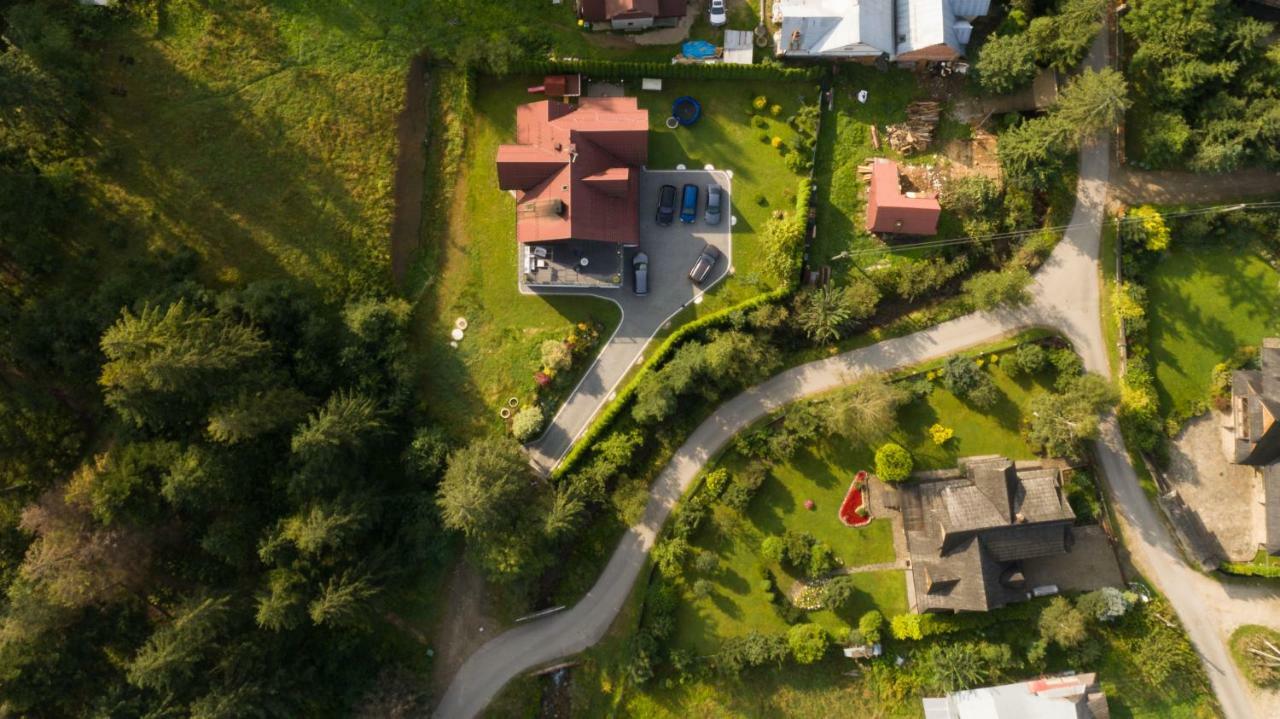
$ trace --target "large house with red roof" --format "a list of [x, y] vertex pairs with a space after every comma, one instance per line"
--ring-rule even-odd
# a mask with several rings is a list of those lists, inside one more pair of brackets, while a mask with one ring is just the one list
[[[601, 274], [603, 261], [620, 266], [621, 247], [639, 245], [639, 174], [648, 157], [648, 111], [640, 108], [635, 97], [583, 98], [575, 105], [547, 99], [517, 107], [516, 143], [500, 145], [497, 155], [498, 182], [501, 189], [513, 192], [516, 199], [516, 240], [521, 247], [526, 279], [532, 284], [576, 284], [582, 274]], [[548, 269], [543, 281], [537, 281], [542, 269]], [[556, 272], [556, 263], [566, 271]], [[580, 267], [590, 273], [569, 269]]]
[[936, 234], [941, 208], [937, 198], [930, 194], [920, 194], [913, 192], [903, 192], [897, 164], [889, 159], [878, 158], [873, 161], [867, 208], [866, 229], [877, 234], [926, 236]]

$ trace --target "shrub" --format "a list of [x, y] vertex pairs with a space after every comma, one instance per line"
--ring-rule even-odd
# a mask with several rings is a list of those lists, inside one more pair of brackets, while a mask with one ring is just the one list
[[847, 602], [852, 599], [857, 590], [852, 578], [848, 576], [840, 576], [828, 581], [823, 587], [823, 604], [827, 609], [838, 610], [844, 607]]
[[831, 571], [834, 567], [834, 557], [831, 548], [826, 544], [817, 540], [811, 547], [807, 569], [809, 577], [819, 577]]
[[775, 104], [770, 107], [770, 114], [774, 116], [778, 116], [782, 112], [782, 108], [780, 104]]
[[1122, 223], [1122, 237], [1128, 242], [1138, 243], [1145, 249], [1152, 252], [1162, 252], [1168, 249], [1170, 242], [1171, 234], [1159, 210], [1147, 205], [1132, 209]]
[[[763, 193], [755, 195], [755, 200], [756, 204], [762, 207], [768, 206], [769, 203], [767, 198]], [[767, 140], [767, 134], [766, 137], [766, 142]]]
[[929, 434], [932, 440], [936, 445], [940, 446], [944, 445], [954, 437], [954, 430], [937, 423], [936, 423], [929, 428]]
[[779, 136], [773, 136], [770, 141], [770, 144], [775, 148], [781, 149], [783, 145], [783, 139]]
[[877, 610], [870, 610], [861, 616], [858, 623], [858, 631], [865, 637], [866, 641], [873, 643], [880, 641], [881, 633], [884, 623], [884, 616]]
[[727, 506], [739, 511], [744, 511], [765, 479], [767, 472], [764, 463], [754, 462], [734, 475], [722, 498], [722, 502]]
[[774, 536], [768, 536], [761, 542], [760, 553], [763, 558], [769, 561], [781, 563], [786, 556], [786, 545], [781, 537]]
[[534, 439], [542, 429], [544, 418], [542, 409], [536, 405], [531, 405], [518, 412], [513, 419], [511, 431], [516, 440], [523, 443]]
[[541, 362], [544, 367], [551, 375], [570, 368], [572, 361], [572, 352], [563, 341], [555, 340], [545, 340], [540, 347]]
[[768, 104], [767, 96], [757, 96], [753, 99], [752, 103], [752, 107], [756, 110], [763, 110]]
[[922, 620], [925, 615], [913, 614], [902, 614], [892, 617], [890, 624], [891, 633], [895, 638], [901, 640], [918, 640], [923, 639]]
[[806, 623], [792, 627], [787, 634], [787, 642], [796, 661], [802, 664], [811, 664], [820, 660], [824, 657], [829, 647], [830, 639], [825, 629], [818, 625]]
[[1047, 354], [1042, 346], [1037, 343], [1026, 343], [1019, 346], [1013, 354], [1013, 361], [1004, 364], [1005, 373], [1015, 376], [1020, 373], [1033, 374], [1043, 369], [1047, 361]]
[[1039, 621], [1039, 630], [1042, 639], [1067, 649], [1077, 646], [1085, 639], [1086, 633], [1085, 615], [1064, 597], [1054, 597], [1041, 614]]
[[759, 141], [765, 144], [769, 144], [773, 141], [771, 135], [767, 132], [762, 132], [758, 137]]
[[1077, 607], [1087, 618], [1102, 622], [1109, 622], [1124, 616], [1130, 606], [1121, 591], [1113, 587], [1105, 587], [1098, 590], [1081, 595], [1077, 600]]
[[789, 529], [784, 532], [782, 539], [784, 546], [784, 558], [789, 565], [796, 569], [803, 571], [807, 568], [810, 562], [811, 551], [816, 541], [811, 535], [805, 532], [798, 532]]
[[693, 584], [691, 590], [694, 597], [698, 599], [703, 599], [711, 595], [712, 589], [712, 584], [705, 579], [698, 579]]
[[705, 574], [712, 574], [718, 571], [720, 567], [719, 559], [716, 554], [708, 550], [699, 551], [694, 560], [694, 567], [696, 571]]
[[659, 570], [665, 577], [672, 579], [679, 577], [682, 572], [682, 564], [690, 549], [687, 541], [681, 538], [674, 538], [658, 543], [652, 551], [653, 559]]
[[913, 459], [909, 452], [900, 445], [893, 443], [887, 443], [877, 450], [875, 456], [876, 475], [882, 480], [888, 482], [899, 482], [908, 478], [913, 468]]
[[764, 117], [755, 116], [752, 121], [752, 125], [758, 128], [762, 129], [766, 129], [770, 126], [768, 122]]
[[711, 500], [717, 499], [723, 492], [730, 481], [730, 476], [726, 468], [718, 468], [708, 473], [704, 479], [704, 485], [707, 496]]
[[991, 310], [1005, 305], [1014, 306], [1023, 305], [1030, 301], [1030, 294], [1027, 289], [1032, 280], [1030, 272], [1022, 268], [1012, 268], [1006, 270], [983, 272], [977, 274], [964, 282], [964, 290], [974, 308], [980, 310]]

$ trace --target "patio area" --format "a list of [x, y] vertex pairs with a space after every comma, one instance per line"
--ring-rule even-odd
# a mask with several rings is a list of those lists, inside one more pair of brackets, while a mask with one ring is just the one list
[[624, 250], [622, 246], [610, 243], [587, 241], [561, 241], [544, 243], [528, 243], [520, 247], [520, 284], [524, 287], [617, 288], [622, 284]]

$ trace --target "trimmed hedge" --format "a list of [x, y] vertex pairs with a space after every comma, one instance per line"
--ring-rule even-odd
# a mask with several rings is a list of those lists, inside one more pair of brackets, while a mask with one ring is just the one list
[[996, 624], [1013, 622], [1029, 624], [1038, 617], [1044, 603], [1037, 600], [1010, 605], [997, 612], [950, 614], [903, 614], [894, 616], [890, 621], [890, 631], [895, 639], [907, 641], [924, 639], [933, 636], [945, 635], [959, 632], [985, 629]]
[[638, 78], [643, 77], [705, 79], [809, 80], [817, 80], [823, 71], [819, 66], [799, 67], [790, 67], [773, 64], [728, 64], [640, 62], [624, 62], [596, 59], [546, 59], [542, 60], [527, 60], [512, 62], [507, 74], [552, 74], [564, 72], [580, 73], [595, 77], [612, 78]]
[[[696, 333], [724, 322], [736, 314], [745, 312], [765, 304], [786, 298], [795, 291], [798, 284], [798, 277], [792, 277], [789, 283], [772, 291], [764, 293], [681, 326], [669, 336], [617, 396], [615, 400], [598, 415], [587, 430], [578, 440], [551, 473], [551, 478], [557, 481], [575, 467], [634, 397], [640, 386], [667, 359], [682, 342]], [[807, 217], [813, 189], [808, 179], [800, 181], [796, 198], [796, 210], [800, 217]]]
[[1233, 575], [1244, 576], [1254, 576], [1266, 578], [1280, 578], [1280, 564], [1266, 565], [1254, 563], [1234, 563], [1229, 562], [1220, 564], [1219, 568], [1222, 572]]
[[793, 286], [789, 285], [756, 296], [736, 305], [718, 311], [683, 325], [671, 334], [648, 359], [640, 370], [618, 394], [615, 400], [598, 415], [587, 430], [578, 440], [551, 474], [552, 479], [559, 479], [572, 470], [609, 427], [620, 412], [628, 406], [642, 383], [649, 380], [649, 375], [671, 356], [676, 348], [687, 339], [699, 332], [725, 322], [734, 314], [748, 311], [764, 304], [785, 298], [794, 290]]

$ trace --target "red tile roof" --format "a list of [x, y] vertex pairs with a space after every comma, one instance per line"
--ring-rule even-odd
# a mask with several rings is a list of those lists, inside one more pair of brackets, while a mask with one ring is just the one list
[[935, 235], [941, 209], [937, 200], [931, 196], [908, 197], [901, 190], [897, 164], [890, 160], [879, 158], [873, 161], [870, 191], [867, 206], [867, 229], [872, 232], [911, 235]]
[[522, 243], [561, 240], [590, 240], [632, 245], [639, 243], [639, 169], [647, 160], [648, 111], [640, 108], [635, 97], [583, 98], [577, 106], [549, 100], [517, 107], [517, 144], [500, 145], [497, 156], [499, 188], [517, 192], [517, 240]]
[[616, 18], [639, 18], [652, 16], [656, 18], [681, 17], [685, 15], [687, 7], [687, 0], [579, 0], [578, 8], [580, 17], [590, 22], [605, 22]]
[[581, 74], [563, 74], [559, 75], [545, 75], [543, 84], [545, 94], [549, 97], [578, 97], [581, 93]]

